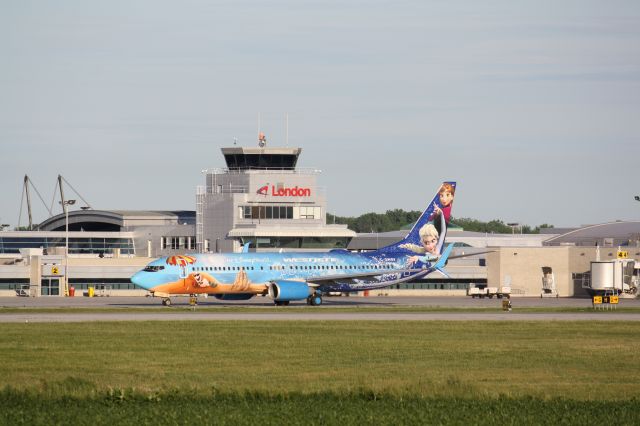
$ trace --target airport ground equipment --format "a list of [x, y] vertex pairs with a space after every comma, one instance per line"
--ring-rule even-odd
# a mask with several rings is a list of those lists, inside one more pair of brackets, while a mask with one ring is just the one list
[[112, 285], [107, 285], [99, 284], [94, 286], [94, 296], [99, 297], [108, 297], [111, 295]]
[[590, 275], [583, 280], [582, 287], [588, 291], [593, 296], [603, 296], [607, 294], [612, 294], [616, 295], [627, 294], [632, 296], [637, 294], [639, 280], [640, 268], [636, 267], [635, 260], [622, 257], [604, 261], [592, 261], [590, 265]]
[[547, 266], [542, 266], [542, 272], [543, 274], [542, 279], [541, 298], [548, 297], [559, 297], [556, 286], [555, 277], [552, 268]]
[[509, 299], [511, 296], [511, 287], [504, 285], [500, 287], [479, 287], [473, 286], [469, 287], [467, 294], [473, 298], [484, 298], [486, 297], [491, 299], [495, 297], [499, 299], [504, 298], [502, 297]]
[[16, 295], [22, 297], [31, 297], [30, 284], [22, 284], [19, 289], [16, 289]]

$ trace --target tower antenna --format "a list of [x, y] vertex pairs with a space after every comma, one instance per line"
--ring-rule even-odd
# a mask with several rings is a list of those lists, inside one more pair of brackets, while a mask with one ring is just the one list
[[285, 113], [285, 146], [288, 147], [289, 131], [289, 117], [288, 113]]

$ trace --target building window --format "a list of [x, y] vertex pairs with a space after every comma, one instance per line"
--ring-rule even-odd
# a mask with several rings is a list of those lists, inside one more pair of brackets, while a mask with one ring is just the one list
[[[269, 206], [239, 206], [239, 218], [244, 219], [294, 219], [294, 206], [283, 206], [271, 205]], [[315, 214], [315, 210], [311, 210], [311, 214]], [[320, 211], [320, 207], [317, 206], [318, 212]], [[312, 206], [308, 209], [314, 209]]]
[[[195, 238], [188, 236], [165, 236], [160, 238], [160, 245], [162, 250], [170, 249], [171, 250], [195, 250]], [[206, 251], [206, 245], [205, 248]]]
[[321, 207], [313, 206], [300, 206], [299, 209], [299, 218], [302, 219], [320, 219], [321, 215]]

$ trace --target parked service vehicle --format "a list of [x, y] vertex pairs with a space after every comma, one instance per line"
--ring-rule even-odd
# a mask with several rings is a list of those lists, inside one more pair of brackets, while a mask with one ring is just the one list
[[486, 297], [491, 298], [495, 297], [499, 299], [505, 297], [510, 299], [511, 290], [511, 286], [493, 287], [479, 287], [473, 286], [468, 288], [468, 294], [473, 298], [484, 298]]

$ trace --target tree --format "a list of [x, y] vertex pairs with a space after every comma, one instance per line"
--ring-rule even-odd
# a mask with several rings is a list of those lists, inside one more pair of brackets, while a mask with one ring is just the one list
[[[370, 212], [357, 217], [343, 217], [337, 216], [327, 213], [327, 223], [346, 224], [348, 228], [358, 233], [385, 232], [398, 230], [410, 227], [418, 220], [422, 212], [418, 211], [405, 211], [401, 209], [396, 209], [392, 210], [388, 210], [383, 214]], [[455, 218], [451, 217], [451, 226], [458, 226], [467, 231], [489, 233], [500, 233], [509, 234], [513, 232], [512, 228], [504, 223], [502, 220], [496, 219], [486, 222], [481, 221], [469, 218]], [[535, 234], [540, 233], [540, 229], [547, 228], [553, 228], [553, 225], [543, 224], [534, 228], [528, 225], [521, 225], [521, 232], [527, 234]]]

